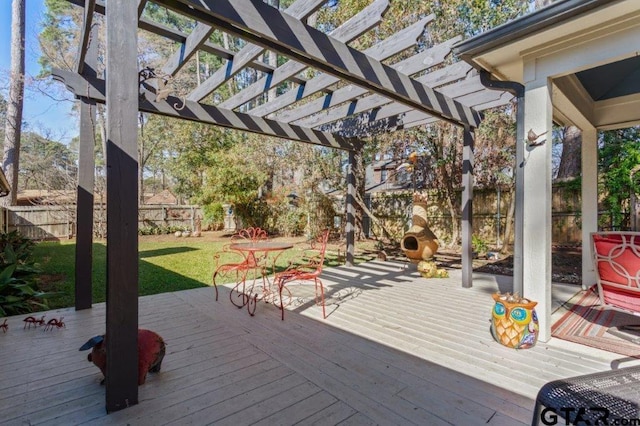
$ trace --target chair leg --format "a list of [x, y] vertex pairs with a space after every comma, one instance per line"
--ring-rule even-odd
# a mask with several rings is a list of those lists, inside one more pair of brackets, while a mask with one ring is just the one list
[[213, 274], [212, 281], [215, 292], [215, 301], [218, 301], [218, 297], [219, 295], [216, 282], [216, 277], [218, 273], [217, 269]]
[[[258, 295], [256, 293], [252, 298], [249, 294], [247, 304], [248, 311], [249, 315], [254, 317], [257, 306], [257, 299]], [[252, 303], [253, 300], [253, 305]]]
[[320, 290], [320, 300], [322, 308], [323, 319], [326, 319], [325, 305], [324, 292], [324, 288], [322, 283], [320, 279], [315, 277], [314, 281], [315, 281], [316, 303], [317, 305], [318, 301], [318, 287]]
[[[230, 300], [233, 305], [240, 309], [246, 306], [248, 302], [248, 297], [245, 293], [246, 277], [247, 271], [241, 270], [235, 270], [236, 276], [236, 284], [230, 292], [229, 295]], [[243, 303], [239, 304], [234, 301], [234, 293], [238, 298], [242, 297], [242, 302]]]
[[281, 320], [284, 320], [284, 311], [283, 292], [282, 294], [283, 290], [285, 284], [284, 279], [280, 279], [277, 283], [278, 287], [280, 306], [281, 314]]
[[531, 426], [537, 426], [539, 423], [540, 419], [541, 407], [542, 407], [539, 401], [537, 399], [536, 401], [533, 412], [533, 416], [531, 424]]

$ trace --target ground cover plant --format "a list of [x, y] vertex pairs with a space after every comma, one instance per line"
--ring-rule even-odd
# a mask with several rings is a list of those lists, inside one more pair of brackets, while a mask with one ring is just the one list
[[35, 262], [32, 252], [34, 243], [15, 232], [0, 234], [0, 316], [28, 313], [39, 310], [48, 309], [47, 299], [54, 295], [38, 289], [38, 266]]
[[[139, 240], [139, 295], [142, 296], [202, 287], [210, 286], [214, 267], [213, 257], [224, 245], [229, 243], [229, 235], [224, 233], [205, 233], [203, 237], [178, 238], [172, 235], [156, 236], [141, 236]], [[48, 301], [51, 309], [74, 306], [75, 266], [75, 240], [70, 240], [40, 242], [34, 246], [34, 257], [38, 259], [40, 270], [40, 286], [43, 290], [59, 293]], [[106, 297], [106, 242], [98, 241], [93, 244], [93, 259], [92, 272], [93, 288], [93, 303], [104, 302]], [[295, 244], [292, 249], [284, 251], [278, 258], [275, 266], [278, 271], [286, 268], [291, 262], [295, 263], [308, 247], [305, 236], [285, 239]], [[344, 263], [344, 246], [341, 241], [328, 247], [324, 266], [336, 266]], [[356, 263], [374, 258], [373, 243], [357, 244]], [[277, 238], [278, 242], [286, 238]]]

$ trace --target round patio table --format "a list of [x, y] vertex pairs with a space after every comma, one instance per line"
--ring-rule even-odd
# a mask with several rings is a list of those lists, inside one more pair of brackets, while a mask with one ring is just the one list
[[[258, 265], [262, 265], [262, 292], [254, 292], [257, 276], [255, 272], [250, 285], [247, 285], [247, 275], [248, 271], [246, 271], [241, 280], [235, 285], [230, 294], [230, 298], [232, 303], [239, 308], [247, 306], [247, 310], [252, 317], [255, 313], [258, 297], [268, 301], [268, 296], [272, 295], [271, 288], [271, 284], [266, 275], [265, 270], [270, 266], [275, 274], [275, 263], [283, 251], [293, 247], [292, 243], [269, 241], [254, 241], [252, 242], [244, 242], [234, 243], [229, 246], [230, 249], [247, 253], [247, 259], [250, 264]], [[241, 299], [241, 303], [234, 302], [234, 297]], [[270, 256], [268, 255], [275, 253], [275, 255]]]

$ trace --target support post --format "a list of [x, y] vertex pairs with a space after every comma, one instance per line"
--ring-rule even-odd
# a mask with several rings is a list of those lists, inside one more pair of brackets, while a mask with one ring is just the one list
[[472, 287], [473, 264], [472, 233], [473, 235], [473, 190], [474, 180], [473, 176], [474, 160], [474, 135], [472, 129], [468, 126], [464, 126], [463, 144], [462, 191], [462, 223], [461, 227], [462, 233], [462, 285], [465, 289]]
[[525, 155], [525, 103], [524, 86], [517, 94], [516, 129], [516, 148], [515, 171], [515, 207], [514, 222], [513, 271], [513, 281], [512, 292], [517, 293], [522, 295], [524, 291], [523, 284], [523, 263], [524, 265], [523, 250], [524, 216], [524, 202], [525, 180], [524, 175]]
[[[517, 101], [516, 106], [516, 148], [515, 171], [515, 203], [513, 265], [513, 274], [512, 293], [523, 294], [523, 278], [522, 271], [524, 259], [522, 254], [523, 250], [523, 231], [524, 227], [523, 216], [524, 178], [525, 125], [524, 120], [524, 100], [525, 89], [522, 84], [512, 81], [507, 81], [495, 80], [488, 71], [481, 70], [480, 75], [481, 83], [486, 87], [493, 90], [502, 90], [507, 91], [515, 96]], [[498, 201], [498, 214], [500, 205]]]
[[107, 296], [106, 323], [106, 406], [107, 412], [117, 411], [138, 403], [138, 364], [137, 341], [138, 317], [138, 237], [137, 232], [138, 198], [137, 124], [138, 96], [137, 43], [138, 6], [137, 2], [126, 0], [109, 1], [106, 17], [107, 31], [107, 72], [106, 93], [107, 115]]
[[[95, 160], [94, 156], [95, 138], [96, 101], [86, 98], [81, 98], [80, 109], [80, 136], [78, 166], [77, 201], [76, 212], [76, 241], [75, 264], [75, 310], [81, 310], [91, 308], [92, 304], [92, 262], [94, 186]], [[86, 31], [90, 31], [86, 54], [80, 56], [85, 58], [81, 67], [83, 74], [97, 77], [97, 59], [98, 51], [97, 46], [98, 36], [96, 27], [92, 27]]]
[[356, 185], [355, 167], [356, 157], [356, 153], [353, 151], [349, 151], [347, 171], [347, 183], [346, 206], [346, 225], [345, 229], [346, 237], [346, 266], [354, 266], [355, 240], [355, 207]]
[[597, 130], [594, 128], [586, 129], [582, 128], [582, 133], [581, 166], [582, 173], [581, 186], [581, 209], [582, 213], [581, 217], [582, 239], [582, 288], [585, 289], [596, 283], [596, 275], [593, 261], [590, 234], [598, 230], [598, 204], [597, 171], [598, 152], [597, 145]]
[[540, 136], [532, 140], [528, 140], [523, 167], [524, 185], [527, 189], [523, 196], [522, 212], [523, 222], [522, 256], [527, 261], [522, 263], [523, 285], [523, 297], [537, 302], [536, 310], [539, 318], [539, 341], [548, 341], [551, 336], [551, 285], [552, 205], [552, 174], [551, 170], [552, 158], [552, 100], [550, 83], [547, 78], [542, 77], [525, 84], [525, 129]]

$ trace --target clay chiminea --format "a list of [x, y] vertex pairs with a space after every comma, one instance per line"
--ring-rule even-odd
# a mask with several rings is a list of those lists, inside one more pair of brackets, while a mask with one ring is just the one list
[[407, 257], [413, 263], [417, 263], [423, 260], [431, 259], [437, 251], [439, 246], [435, 235], [429, 228], [427, 224], [427, 206], [426, 199], [418, 194], [414, 194], [413, 198], [412, 221], [412, 226], [404, 235], [401, 241], [401, 249]]

